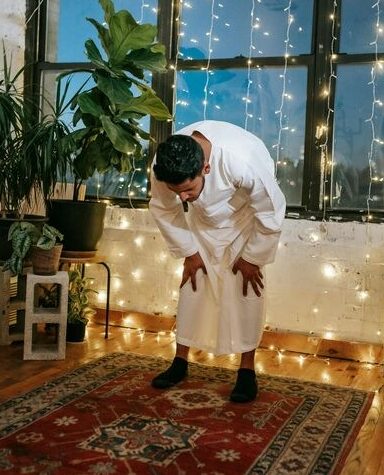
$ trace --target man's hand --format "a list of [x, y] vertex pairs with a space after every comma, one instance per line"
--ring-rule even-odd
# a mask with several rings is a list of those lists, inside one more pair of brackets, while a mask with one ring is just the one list
[[261, 296], [260, 288], [261, 289], [265, 288], [262, 281], [263, 277], [258, 265], [252, 264], [246, 261], [240, 257], [235, 263], [232, 270], [234, 274], [237, 274], [237, 270], [241, 272], [243, 277], [243, 295], [247, 296], [248, 283], [251, 283], [253, 289], [257, 296]]
[[184, 267], [182, 279], [180, 286], [181, 289], [190, 277], [193, 291], [196, 291], [197, 288], [196, 283], [196, 274], [197, 270], [201, 268], [206, 275], [207, 273], [206, 268], [204, 263], [199, 253], [198, 252], [193, 255], [185, 258], [184, 263]]

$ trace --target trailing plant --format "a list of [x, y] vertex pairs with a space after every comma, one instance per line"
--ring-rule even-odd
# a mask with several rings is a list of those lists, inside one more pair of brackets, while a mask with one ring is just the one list
[[46, 223], [40, 228], [32, 223], [25, 221], [16, 221], [10, 227], [8, 235], [8, 239], [12, 244], [12, 255], [4, 264], [4, 270], [8, 269], [15, 274], [21, 274], [25, 260], [28, 256], [31, 248], [34, 245], [42, 249], [51, 249], [65, 237], [55, 227], [51, 226]]
[[68, 323], [82, 323], [86, 325], [91, 317], [97, 312], [89, 306], [89, 293], [97, 293], [97, 291], [91, 288], [91, 279], [82, 275], [79, 269], [68, 270], [69, 274], [68, 310], [68, 314], [67, 319]]

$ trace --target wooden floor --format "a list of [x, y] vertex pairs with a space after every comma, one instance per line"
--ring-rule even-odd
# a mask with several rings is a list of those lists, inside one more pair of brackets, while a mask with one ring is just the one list
[[[343, 475], [384, 475], [384, 370], [382, 366], [335, 359], [325, 359], [293, 353], [280, 353], [269, 350], [258, 350], [256, 357], [256, 366], [258, 372], [297, 378], [312, 381], [352, 387], [376, 392], [372, 407], [344, 468]], [[23, 343], [14, 343], [9, 346], [0, 346], [0, 402], [40, 385], [44, 382], [102, 355], [113, 352], [126, 351], [172, 359], [174, 351], [174, 336], [168, 332], [155, 332], [115, 327], [110, 327], [110, 337], [105, 341], [103, 325], [88, 324], [86, 342], [67, 345], [66, 359], [62, 361], [23, 361]], [[215, 357], [200, 351], [192, 351], [190, 360], [205, 364], [237, 368], [238, 361], [236, 356]]]

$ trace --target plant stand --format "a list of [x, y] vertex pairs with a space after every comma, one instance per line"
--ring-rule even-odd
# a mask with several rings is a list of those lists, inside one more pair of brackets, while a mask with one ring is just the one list
[[[27, 274], [26, 299], [25, 324], [24, 335], [24, 360], [54, 360], [65, 359], [66, 345], [66, 332], [67, 318], [68, 296], [68, 273], [65, 271], [60, 271], [53, 275], [39, 275], [31, 273]], [[50, 308], [38, 307], [35, 302], [35, 286], [39, 284], [58, 284], [60, 287], [58, 308]], [[56, 324], [58, 328], [57, 336], [55, 344], [33, 343], [33, 326], [40, 323], [49, 324]]]

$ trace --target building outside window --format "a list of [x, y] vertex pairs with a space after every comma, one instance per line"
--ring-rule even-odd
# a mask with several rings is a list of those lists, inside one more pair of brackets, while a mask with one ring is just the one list
[[[188, 1], [151, 0], [114, 0], [115, 9], [127, 8], [139, 23], [158, 23], [160, 40], [166, 44], [172, 73], [154, 78], [154, 88], [167, 93], [167, 101], [174, 115], [173, 131], [196, 121], [207, 119], [229, 121], [245, 128], [258, 136], [265, 142], [276, 165], [277, 177], [287, 199], [289, 216], [310, 215], [321, 219], [335, 214], [342, 219], [358, 213], [364, 219], [381, 219], [379, 211], [384, 211], [383, 193], [384, 179], [384, 118], [383, 114], [384, 6], [381, 1], [367, 0], [195, 0]], [[102, 22], [102, 10], [97, 0], [48, 0], [46, 11], [41, 17], [45, 29], [38, 64], [42, 84], [48, 95], [53, 92], [56, 75], [64, 70], [79, 67], [87, 60], [82, 47], [87, 38], [97, 39], [95, 30], [85, 17], [92, 17]], [[148, 198], [148, 169], [143, 167], [125, 175], [111, 174], [96, 176], [88, 183], [87, 193], [121, 201]], [[153, 126], [147, 121], [142, 125], [154, 133], [156, 140], [164, 138], [164, 128]]]

